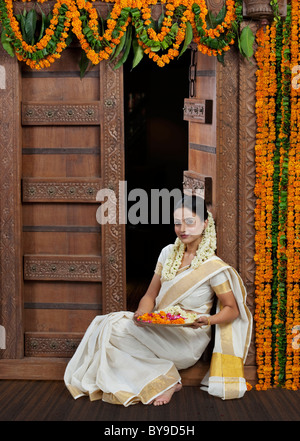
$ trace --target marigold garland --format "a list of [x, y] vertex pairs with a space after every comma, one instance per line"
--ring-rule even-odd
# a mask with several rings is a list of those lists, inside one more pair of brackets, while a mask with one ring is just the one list
[[19, 24], [14, 15], [12, 0], [5, 0], [5, 9], [1, 4], [1, 20], [4, 28], [7, 34], [11, 39], [14, 45], [16, 55], [19, 61], [24, 61], [33, 69], [39, 69], [50, 66], [57, 58], [60, 58], [62, 52], [66, 46], [66, 42], [71, 24], [71, 17], [68, 8], [72, 7], [72, 0], [58, 0], [54, 6], [53, 11], [53, 16], [51, 20], [49, 28], [46, 29], [45, 34], [34, 47], [26, 43], [23, 38], [20, 29]]
[[[119, 45], [123, 45], [129, 23], [134, 27], [139, 45], [148, 56], [161, 67], [180, 55], [180, 48], [186, 41], [186, 46], [192, 37], [197, 44], [198, 50], [209, 55], [220, 56], [227, 51], [234, 42], [235, 35], [233, 30], [242, 19], [242, 0], [225, 0], [226, 12], [223, 22], [209, 29], [206, 22], [208, 11], [205, 0], [160, 0], [165, 6], [165, 13], [159, 33], [154, 30], [151, 14], [151, 7], [157, 4], [159, 0], [103, 0], [114, 5], [109, 17], [106, 21], [106, 29], [101, 36], [97, 10], [93, 5], [94, 0], [57, 0], [53, 10], [53, 17], [49, 26], [45, 31], [45, 35], [33, 46], [27, 44], [24, 40], [13, 11], [13, 0], [0, 0], [0, 18], [9, 43], [13, 48], [19, 60], [25, 62], [32, 68], [39, 69], [48, 66], [61, 56], [61, 52], [67, 47], [66, 40], [72, 30], [89, 60], [96, 64], [103, 60], [111, 58]], [[36, 0], [41, 4], [47, 0]], [[31, 0], [21, 0], [25, 2]]]
[[283, 29], [282, 51], [281, 58], [281, 73], [282, 77], [281, 84], [281, 123], [279, 135], [280, 146], [279, 153], [279, 167], [280, 175], [278, 191], [279, 197], [277, 243], [277, 289], [275, 293], [276, 299], [275, 305], [276, 309], [274, 325], [275, 342], [274, 353], [274, 385], [283, 385], [285, 380], [286, 348], [286, 333], [285, 329], [286, 311], [286, 272], [287, 268], [286, 261], [286, 230], [287, 208], [287, 190], [288, 168], [288, 154], [290, 139], [290, 82], [291, 78], [289, 73], [290, 65], [289, 37], [290, 33], [290, 15], [289, 13], [284, 24]]
[[257, 91], [256, 95], [257, 103], [257, 126], [256, 159], [256, 170], [257, 176], [255, 190], [257, 201], [255, 212], [256, 216], [256, 253], [254, 258], [257, 266], [255, 285], [256, 285], [256, 310], [255, 314], [256, 324], [256, 353], [258, 381], [258, 388], [265, 389], [271, 386], [272, 364], [272, 336], [271, 301], [273, 272], [272, 267], [272, 221], [273, 199], [273, 175], [274, 169], [273, 158], [275, 135], [275, 95], [276, 91], [275, 52], [275, 27], [273, 24], [271, 30], [268, 26], [265, 33], [261, 28], [256, 35], [259, 46], [256, 56], [258, 65], [257, 78]]
[[[286, 314], [286, 338], [287, 350], [286, 348], [285, 386], [289, 389], [297, 390], [299, 387], [299, 371], [300, 367], [299, 362], [299, 354], [300, 350], [296, 351], [292, 344], [293, 334], [293, 327], [300, 324], [299, 295], [300, 266], [299, 257], [300, 250], [299, 231], [300, 227], [299, 218], [299, 212], [300, 208], [299, 204], [300, 166], [300, 126], [299, 122], [300, 100], [298, 89], [291, 87], [291, 115], [290, 128], [291, 132], [290, 141], [290, 146], [288, 154], [288, 166], [287, 205], [287, 222], [286, 235], [287, 249], [286, 253], [287, 259], [287, 268], [286, 281], [287, 285]], [[298, 1], [293, 0], [292, 5], [291, 28], [290, 38], [291, 56], [291, 67], [299, 64], [299, 23], [300, 13]]]
[[255, 259], [256, 263], [256, 306], [254, 319], [256, 323], [256, 352], [258, 383], [256, 387], [259, 391], [274, 386], [282, 386], [295, 390], [300, 388], [299, 372], [300, 348], [293, 346], [293, 330], [300, 325], [299, 293], [300, 267], [300, 103], [299, 90], [291, 87], [291, 67], [300, 64], [299, 47], [299, 6], [297, 0], [292, 0], [285, 21], [275, 20], [272, 25], [258, 30], [256, 38], [258, 46], [256, 53], [257, 66], [256, 101], [257, 132], [256, 147], [256, 181], [255, 192], [257, 199], [255, 211], [256, 243]]

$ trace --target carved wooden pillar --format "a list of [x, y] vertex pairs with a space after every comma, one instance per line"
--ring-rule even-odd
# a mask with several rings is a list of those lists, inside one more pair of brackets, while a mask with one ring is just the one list
[[[255, 288], [254, 284], [255, 274], [255, 263], [253, 259], [255, 251], [255, 235], [254, 220], [255, 198], [254, 192], [255, 180], [255, 153], [256, 131], [255, 99], [256, 83], [256, 63], [253, 56], [251, 63], [241, 57], [236, 49], [232, 48], [230, 52], [226, 54], [225, 67], [218, 63], [217, 68], [217, 183], [218, 190], [217, 201], [218, 225], [218, 255], [238, 270], [246, 287], [248, 305], [253, 314], [254, 308]], [[255, 354], [254, 335], [252, 339], [246, 364], [250, 366], [255, 366]], [[255, 34], [259, 24], [257, 23], [243, 22], [242, 26], [249, 24]]]
[[219, 12], [222, 7], [223, 7], [224, 3], [224, 1], [222, 0], [208, 0], [206, 1], [208, 9], [215, 13]]
[[239, 165], [238, 160], [239, 156], [238, 127], [239, 109], [238, 104], [239, 56], [234, 47], [226, 55], [225, 67], [219, 63], [217, 65], [217, 186], [218, 190], [217, 197], [217, 215], [218, 237], [218, 255], [228, 263], [238, 269], [238, 245], [239, 232], [238, 187], [239, 189], [238, 175]]
[[[114, 70], [112, 64], [103, 62], [100, 64], [101, 86], [101, 100], [104, 104], [103, 126], [101, 129], [102, 139], [101, 143], [104, 151], [102, 168], [103, 178], [103, 188], [108, 188], [114, 191], [119, 202], [120, 201], [119, 188], [119, 181], [124, 179], [125, 174], [124, 169], [124, 134], [123, 105], [123, 72], [122, 68]], [[125, 225], [119, 224], [107, 224], [102, 226], [102, 251], [103, 259], [102, 264], [103, 292], [102, 297], [104, 313], [112, 312], [126, 309], [126, 267], [125, 260], [126, 256], [125, 245]], [[120, 214], [117, 210], [117, 220]]]
[[21, 239], [21, 206], [20, 202], [21, 194], [20, 188], [21, 182], [20, 172], [21, 162], [20, 128], [19, 83], [20, 79], [19, 66], [16, 58], [11, 58], [0, 45], [0, 72], [1, 78], [0, 85], [0, 165], [1, 169], [0, 180], [0, 210], [1, 214], [0, 235], [0, 325], [5, 332], [0, 347], [0, 358], [22, 358], [24, 349], [23, 334], [23, 323], [22, 316], [23, 310], [22, 287], [22, 260], [20, 243]]
[[[251, 18], [255, 20], [268, 19], [273, 18], [273, 12], [272, 8], [270, 4], [270, 0], [244, 0], [244, 15]], [[284, 16], [286, 13], [287, 0], [278, 0], [279, 9], [279, 13]]]

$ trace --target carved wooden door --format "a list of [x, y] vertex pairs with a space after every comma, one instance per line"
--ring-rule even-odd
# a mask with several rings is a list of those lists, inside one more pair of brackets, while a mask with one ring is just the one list
[[214, 57], [210, 57], [199, 52], [195, 48], [191, 52], [191, 61], [189, 79], [189, 97], [185, 99], [184, 108], [184, 119], [189, 123], [189, 170], [184, 172], [184, 186], [185, 190], [190, 189], [195, 193], [205, 198], [208, 206], [215, 216], [216, 214], [216, 63]]
[[[125, 269], [125, 235], [124, 226], [97, 223], [96, 212], [100, 204], [96, 199], [97, 192], [102, 188], [114, 189], [118, 198], [119, 181], [124, 179], [123, 134], [123, 87], [122, 69], [114, 71], [111, 65], [104, 62], [93, 68], [81, 81], [78, 66], [80, 54], [79, 48], [70, 48], [64, 52], [63, 57], [47, 70], [32, 71], [12, 60], [2, 52], [1, 62], [6, 72], [5, 94], [10, 125], [6, 126], [5, 115], [1, 120], [2, 129], [8, 130], [7, 137], [2, 133], [1, 143], [9, 155], [1, 154], [7, 161], [1, 163], [1, 214], [2, 235], [1, 260], [1, 316], [0, 325], [5, 329], [6, 341], [0, 353], [1, 358], [13, 360], [24, 358], [22, 367], [29, 361], [33, 369], [35, 357], [66, 359], [72, 355], [89, 323], [96, 315], [126, 308]], [[15, 266], [6, 273], [4, 261], [14, 261]], [[9, 253], [3, 247], [4, 239], [9, 242]], [[9, 198], [5, 191], [12, 193]], [[7, 225], [8, 217], [12, 223]]]

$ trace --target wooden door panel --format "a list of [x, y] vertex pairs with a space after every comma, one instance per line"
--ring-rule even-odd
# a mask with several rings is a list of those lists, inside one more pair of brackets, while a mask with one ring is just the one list
[[100, 130], [100, 126], [83, 127], [79, 125], [77, 126], [67, 127], [46, 126], [42, 127], [36, 126], [28, 126], [23, 127], [22, 131], [23, 135], [23, 148], [58, 148], [63, 146], [65, 149], [72, 148], [84, 149], [89, 148], [99, 148]]
[[[85, 331], [95, 316], [101, 312], [101, 308], [91, 305], [84, 306], [84, 304], [70, 305], [66, 305], [69, 309], [63, 309], [64, 305], [57, 305], [52, 302], [49, 304], [44, 304], [40, 305], [38, 303], [36, 308], [32, 308], [25, 309], [25, 335], [30, 332], [33, 338], [35, 333], [45, 332], [44, 337], [50, 338], [51, 337], [50, 333], [68, 333], [69, 337], [74, 331], [82, 336]], [[81, 309], [74, 309], [77, 307]]]
[[[29, 309], [33, 306], [33, 303], [43, 303], [48, 304], [52, 302], [55, 304], [61, 303], [63, 298], [66, 304], [79, 304], [99, 305], [99, 285], [86, 282], [80, 282], [72, 283], [72, 291], [69, 287], [70, 282], [58, 281], [54, 283], [49, 283], [42, 281], [31, 281], [27, 280], [25, 285], [24, 294], [24, 300], [25, 308]], [[101, 301], [101, 295], [100, 297], [100, 303]]]
[[193, 85], [190, 89], [192, 95], [186, 102], [187, 105], [194, 100], [195, 106], [199, 103], [209, 99], [212, 103], [212, 120], [207, 123], [202, 123], [192, 118], [188, 119], [189, 123], [189, 170], [184, 173], [184, 179], [186, 188], [191, 188], [204, 196], [215, 216], [216, 198], [216, 102], [216, 60], [212, 57], [198, 53], [192, 53], [192, 59], [191, 72], [194, 72], [190, 79]]
[[2, 90], [0, 144], [1, 225], [0, 234], [0, 323], [6, 330], [5, 349], [0, 349], [0, 378], [54, 379], [59, 378], [66, 360], [58, 361], [57, 357], [70, 357], [74, 352], [87, 326], [96, 315], [126, 308], [125, 247], [125, 225], [98, 225], [95, 214], [100, 202], [95, 201], [97, 192], [102, 188], [114, 189], [118, 198], [119, 181], [124, 179], [123, 77], [121, 68], [115, 72], [113, 64], [103, 63], [94, 67], [81, 81], [77, 64], [81, 55], [79, 48], [73, 47], [64, 51], [64, 56], [49, 68], [41, 71], [32, 71], [9, 56], [0, 48], [1, 61], [6, 73], [6, 88]]
[[[49, 197], [51, 199], [51, 203], [44, 203], [44, 201], [48, 195], [48, 191], [44, 191], [44, 189], [38, 194], [38, 189], [34, 195], [34, 197], [38, 202], [43, 199], [41, 203], [29, 203], [23, 204], [23, 226], [37, 225], [38, 226], [44, 226], [51, 225], [54, 221], [58, 225], [67, 225], [68, 221], [72, 225], [77, 225], [80, 227], [98, 227], [100, 230], [100, 226], [97, 222], [96, 217], [96, 211], [99, 205], [91, 204], [77, 203], [76, 199], [72, 200], [67, 194], [65, 198], [65, 190], [60, 192], [60, 185], [57, 185], [58, 189], [50, 187], [51, 191]], [[52, 199], [61, 197], [62, 203], [52, 202]], [[77, 191], [79, 194], [79, 190], [70, 186], [72, 193]], [[94, 191], [94, 198], [96, 197], [96, 193]], [[30, 187], [27, 193], [30, 193]], [[90, 197], [89, 193], [86, 197]], [[63, 202], [70, 202], [67, 204]]]
[[[23, 127], [22, 134], [23, 167], [22, 186], [23, 216], [24, 306], [25, 356], [65, 356], [74, 350], [78, 341], [78, 336], [82, 335], [93, 318], [103, 312], [102, 297], [102, 229], [96, 219], [96, 211], [99, 204], [96, 200], [97, 193], [103, 186], [102, 172], [101, 117], [103, 120], [103, 103], [100, 98], [100, 67], [96, 66], [92, 77], [80, 80], [77, 68], [73, 71], [68, 64], [74, 53], [74, 49], [66, 58], [60, 61], [61, 70], [56, 69], [33, 74], [24, 69], [22, 80], [22, 95], [21, 118]], [[80, 294], [73, 287], [80, 283]]]
[[[101, 237], [99, 232], [86, 234], [82, 233], [58, 232], [49, 232], [50, 228], [56, 228], [53, 226], [45, 227], [43, 232], [26, 232], [25, 227], [23, 227], [23, 247], [27, 254], [63, 254], [96, 255], [101, 247]], [[75, 227], [72, 226], [68, 227], [64, 227], [70, 229]], [[45, 233], [47, 233], [47, 240], [45, 240]], [[100, 227], [94, 227], [98, 229]]]
[[47, 77], [47, 81], [45, 83], [45, 78], [34, 78], [34, 83], [31, 78], [23, 77], [23, 85], [26, 90], [23, 96], [23, 101], [34, 101], [39, 100], [42, 95], [44, 101], [77, 101], [81, 99], [92, 101], [97, 100], [99, 96], [99, 70], [96, 69], [94, 73], [98, 73], [97, 77], [91, 78], [86, 78], [82, 80], [79, 78], [70, 77], [71, 72], [66, 79], [66, 72], [63, 72], [60, 76], [53, 72], [53, 77]]
[[[71, 153], [67, 154], [50, 154], [48, 150], [43, 152], [43, 156], [37, 154], [37, 151], [30, 151], [29, 154], [23, 155], [23, 171], [26, 178], [30, 176], [47, 177], [53, 177], [51, 171], [55, 166], [57, 178], [64, 177], [76, 177], [95, 176], [99, 175], [101, 165], [100, 162], [100, 155], [97, 155], [97, 151], [95, 148], [84, 149], [88, 154], [82, 154], [83, 149], [76, 149], [75, 153], [72, 153], [75, 150], [68, 149]], [[93, 157], [95, 154], [99, 159], [99, 163], [95, 163]]]

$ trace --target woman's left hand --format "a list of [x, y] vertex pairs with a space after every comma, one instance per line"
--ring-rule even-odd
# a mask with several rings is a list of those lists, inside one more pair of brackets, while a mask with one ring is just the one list
[[200, 328], [203, 326], [207, 326], [210, 325], [209, 317], [205, 316], [202, 316], [198, 317], [196, 321], [195, 321], [191, 327], [195, 329]]

